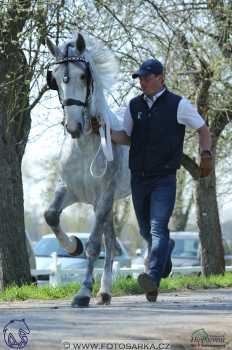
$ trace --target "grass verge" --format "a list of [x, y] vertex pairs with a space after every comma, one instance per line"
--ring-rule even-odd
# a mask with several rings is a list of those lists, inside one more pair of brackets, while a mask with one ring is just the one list
[[[64, 286], [53, 288], [48, 286], [38, 287], [34, 285], [25, 285], [21, 287], [13, 286], [6, 289], [0, 293], [0, 301], [12, 301], [16, 300], [39, 299], [49, 300], [50, 299], [59, 299], [72, 298], [75, 293], [79, 290], [81, 284], [75, 283], [71, 283]], [[168, 278], [161, 281], [160, 291], [176, 291], [190, 289], [203, 289], [232, 287], [232, 272], [227, 272], [224, 276], [220, 275], [207, 277], [197, 276], [183, 276], [172, 278]], [[119, 277], [113, 282], [112, 295], [114, 296], [131, 295], [142, 294], [143, 292], [139, 286], [136, 279], [132, 278]], [[95, 297], [100, 287], [100, 280], [97, 280], [94, 285], [93, 294]]]

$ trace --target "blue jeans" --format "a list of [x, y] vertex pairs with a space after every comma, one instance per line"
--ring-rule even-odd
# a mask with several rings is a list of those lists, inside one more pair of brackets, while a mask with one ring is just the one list
[[175, 203], [176, 189], [176, 175], [174, 174], [162, 177], [160, 176], [149, 178], [144, 178], [144, 177], [132, 174], [131, 180], [132, 198], [135, 211], [141, 234], [148, 244], [149, 256], [148, 273], [157, 284], [159, 286], [163, 270], [168, 259], [169, 251], [168, 243], [169, 241], [169, 233], [168, 226], [169, 220], [172, 214]]

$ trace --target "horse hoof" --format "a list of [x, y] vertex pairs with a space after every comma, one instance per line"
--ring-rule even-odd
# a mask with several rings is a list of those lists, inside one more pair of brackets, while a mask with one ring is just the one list
[[74, 236], [71, 237], [74, 238], [76, 241], [76, 247], [75, 251], [71, 253], [69, 251], [69, 255], [73, 256], [77, 256], [83, 253], [84, 247], [83, 249], [83, 245], [81, 241], [78, 237]]
[[96, 304], [99, 305], [109, 305], [111, 302], [111, 295], [110, 295], [106, 293], [100, 293], [99, 295], [98, 293], [97, 300]]
[[71, 304], [72, 307], [75, 308], [87, 307], [89, 306], [90, 298], [91, 297], [85, 296], [78, 296], [78, 295], [74, 297]]

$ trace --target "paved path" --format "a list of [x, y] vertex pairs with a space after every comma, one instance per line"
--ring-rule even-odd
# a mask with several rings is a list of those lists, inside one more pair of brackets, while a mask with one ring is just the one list
[[[113, 297], [111, 305], [103, 307], [95, 305], [95, 300], [93, 299], [89, 308], [81, 309], [74, 309], [70, 307], [70, 300], [44, 301], [0, 302], [0, 325], [1, 331], [10, 320], [24, 318], [31, 331], [26, 349], [71, 349], [75, 349], [75, 343], [86, 341], [105, 342], [111, 343], [115, 341], [133, 344], [134, 342], [151, 343], [158, 344], [156, 339], [169, 340], [171, 344], [171, 349], [193, 349], [191, 342], [192, 332], [203, 328], [210, 335], [220, 336], [225, 334], [226, 349], [232, 349], [232, 289], [218, 289], [216, 290], [207, 290], [165, 293], [160, 294], [157, 303], [151, 304], [147, 302], [143, 296]], [[0, 340], [0, 349], [9, 349], [5, 343], [2, 333]], [[110, 344], [106, 350], [128, 350], [121, 345], [120, 349], [114, 349]], [[68, 340], [70, 344], [61, 344], [63, 340]], [[165, 350], [164, 345], [158, 349]], [[211, 347], [212, 350], [220, 348]], [[138, 350], [134, 346], [133, 350]]]

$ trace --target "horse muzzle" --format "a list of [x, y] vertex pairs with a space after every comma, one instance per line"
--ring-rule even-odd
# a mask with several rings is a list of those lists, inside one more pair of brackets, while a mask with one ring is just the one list
[[83, 128], [81, 124], [82, 123], [78, 123], [76, 129], [71, 131], [72, 130], [67, 129], [69, 128], [67, 127], [66, 126], [67, 130], [73, 139], [80, 138], [80, 137], [83, 133]]

